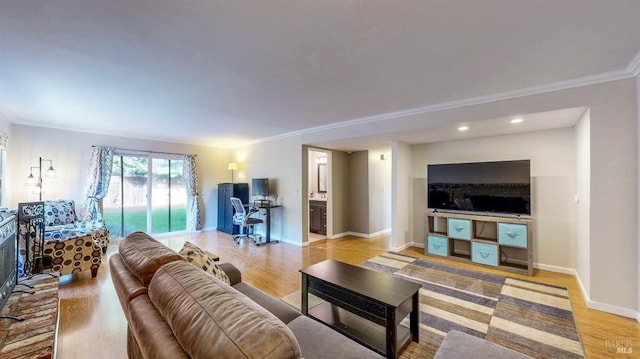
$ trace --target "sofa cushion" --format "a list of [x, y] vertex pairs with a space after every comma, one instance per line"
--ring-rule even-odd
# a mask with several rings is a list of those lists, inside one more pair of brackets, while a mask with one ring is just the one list
[[130, 301], [137, 296], [147, 293], [147, 289], [137, 278], [133, 276], [124, 263], [120, 254], [116, 253], [109, 258], [110, 268], [110, 275], [123, 310], [128, 322], [130, 318], [128, 307]]
[[158, 269], [149, 286], [149, 296], [154, 305], [169, 325], [181, 346], [192, 358], [218, 357], [223, 358], [300, 358], [300, 348], [292, 331], [272, 314], [238, 291], [209, 274], [200, 270], [185, 262], [176, 261], [165, 265]]
[[230, 284], [230, 279], [223, 270], [219, 268], [214, 259], [216, 256], [202, 249], [189, 241], [185, 241], [183, 246], [179, 253], [190, 263], [203, 270], [210, 273], [227, 284]]
[[282, 301], [254, 287], [243, 282], [240, 282], [232, 287], [251, 299], [273, 314], [282, 321], [287, 324], [297, 317], [303, 315], [299, 311]]
[[175, 261], [186, 261], [183, 257], [176, 252], [159, 242], [147, 234], [142, 232], [134, 232], [125, 237], [118, 248], [123, 261], [131, 272], [144, 286], [148, 286], [151, 279], [158, 268], [167, 263]]
[[75, 208], [74, 201], [70, 200], [58, 200], [54, 201], [45, 201], [44, 208], [44, 220], [45, 226], [53, 226], [73, 224], [76, 220], [76, 213]]
[[288, 326], [292, 331], [296, 337], [304, 355], [305, 359], [326, 358], [355, 359], [374, 358], [382, 358], [384, 357], [352, 340], [323, 324], [305, 316], [300, 316], [289, 323]]
[[[129, 323], [129, 327], [141, 352], [148, 358], [189, 358], [176, 339], [170, 327], [154, 306], [147, 295], [142, 295], [133, 299], [129, 304], [129, 310], [130, 314]], [[127, 350], [131, 352], [132, 348]]]

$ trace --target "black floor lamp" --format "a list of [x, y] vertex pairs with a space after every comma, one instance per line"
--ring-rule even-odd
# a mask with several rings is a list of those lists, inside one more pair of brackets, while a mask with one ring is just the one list
[[[46, 176], [50, 178], [55, 178], [57, 174], [55, 170], [52, 165], [52, 160], [39, 157], [39, 165], [30, 167], [30, 173], [25, 182], [25, 185], [37, 188], [33, 191], [37, 191], [39, 194], [39, 200], [42, 201], [42, 167], [43, 169], [42, 162], [45, 161], [49, 161], [49, 168], [47, 169]], [[33, 174], [33, 169], [38, 168], [38, 176], [36, 179]]]

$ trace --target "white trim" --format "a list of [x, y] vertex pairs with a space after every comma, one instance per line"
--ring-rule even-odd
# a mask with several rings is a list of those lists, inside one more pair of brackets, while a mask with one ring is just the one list
[[597, 310], [608, 313], [622, 316], [638, 320], [636, 321], [640, 322], [640, 313], [632, 309], [622, 307], [598, 302], [591, 300], [579, 276], [580, 275], [575, 274], [575, 277], [578, 283], [586, 304], [589, 309]]
[[572, 275], [577, 277], [577, 273], [575, 269], [571, 268], [557, 266], [539, 263], [534, 263], [534, 268], [550, 271], [559, 273]]
[[367, 238], [371, 238], [386, 234], [390, 234], [391, 233], [391, 229], [389, 228], [381, 230], [380, 231], [369, 234], [369, 237]]
[[348, 236], [353, 236], [361, 238], [369, 239], [370, 238], [368, 234], [357, 232], [347, 231], [346, 234]]
[[389, 233], [392, 231], [389, 229], [385, 229], [380, 231], [369, 234], [362, 233], [349, 231], [336, 234], [327, 238], [331, 239], [335, 239], [347, 236], [352, 236], [369, 239], [375, 237], [385, 234]]
[[248, 144], [254, 144], [276, 140], [321, 131], [337, 129], [345, 127], [405, 117], [425, 114], [429, 113], [500, 101], [540, 94], [619, 80], [628, 79], [638, 75], [630, 71], [640, 71], [640, 59], [638, 55], [626, 69], [568, 80], [555, 82], [543, 85], [514, 90], [482, 96], [452, 101], [411, 109], [348, 120], [339, 122], [290, 132], [257, 140]]
[[618, 306], [598, 302], [590, 300], [587, 300], [587, 307], [591, 309], [597, 310], [634, 319], [636, 319], [638, 314], [635, 310]]
[[330, 236], [327, 236], [328, 239], [336, 239], [350, 235], [349, 234], [349, 232], [342, 232], [340, 233], [334, 234]]
[[424, 248], [424, 243], [421, 243], [411, 242], [398, 247], [396, 247], [390, 248], [390, 251], [395, 252], [399, 252], [406, 249], [413, 247]]
[[581, 291], [586, 304], [587, 303], [589, 302], [589, 296], [585, 288], [581, 279], [577, 273], [576, 273], [575, 277], [577, 281]]
[[627, 71], [635, 76], [639, 76], [640, 74], [640, 50], [636, 55], [631, 61], [627, 67]]

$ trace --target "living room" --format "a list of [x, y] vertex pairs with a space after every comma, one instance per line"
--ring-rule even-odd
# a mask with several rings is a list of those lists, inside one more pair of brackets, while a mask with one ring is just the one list
[[[79, 131], [72, 125], [46, 123], [35, 116], [27, 118], [8, 105], [0, 106], [0, 131], [8, 135], [6, 175], [2, 183], [4, 206], [15, 209], [18, 203], [38, 199], [23, 183], [31, 166], [36, 166], [38, 157], [52, 159], [59, 177], [48, 181], [44, 199], [67, 198], [79, 201], [93, 145], [139, 150], [196, 154], [205, 231], [215, 230], [217, 214], [217, 184], [230, 181], [229, 162], [237, 162], [241, 166], [235, 173], [235, 182], [248, 182], [255, 177], [276, 178], [276, 192], [282, 205], [275, 215], [271, 235], [285, 243], [303, 247], [308, 246], [308, 202], [304, 200], [309, 189], [305, 180], [307, 146], [331, 149], [342, 154], [354, 150], [372, 150], [367, 141], [384, 139], [391, 153], [391, 221], [388, 251], [399, 251], [414, 247], [424, 247], [424, 213], [426, 209], [426, 164], [531, 158], [533, 219], [534, 223], [534, 262], [537, 268], [576, 276], [588, 307], [640, 321], [640, 238], [638, 234], [639, 144], [640, 59], [636, 55], [607, 73], [575, 79], [553, 78], [543, 84], [508, 88], [488, 94], [412, 107], [408, 110], [391, 109], [335, 125], [312, 126], [231, 148], [207, 146], [199, 142], [174, 142], [143, 135], [131, 135], [124, 127], [119, 134], [97, 125], [95, 131]], [[494, 121], [517, 116], [532, 117], [527, 130], [500, 130]], [[488, 134], [473, 133], [488, 124], [494, 129]], [[456, 129], [463, 124], [470, 128], [464, 134]], [[1, 97], [9, 90], [2, 88]]]

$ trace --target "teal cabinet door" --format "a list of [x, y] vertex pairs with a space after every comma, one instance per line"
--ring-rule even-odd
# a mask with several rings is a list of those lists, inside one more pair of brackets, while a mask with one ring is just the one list
[[471, 242], [472, 252], [472, 262], [498, 267], [498, 246], [491, 244], [476, 242]]
[[472, 239], [471, 238], [471, 221], [466, 219], [449, 218], [448, 223], [448, 236], [452, 238], [468, 240]]
[[441, 256], [445, 257], [448, 256], [448, 238], [440, 236], [428, 235], [427, 238], [427, 253]]
[[513, 247], [527, 248], [527, 225], [523, 224], [503, 223], [498, 223], [498, 241], [500, 245], [515, 246]]

